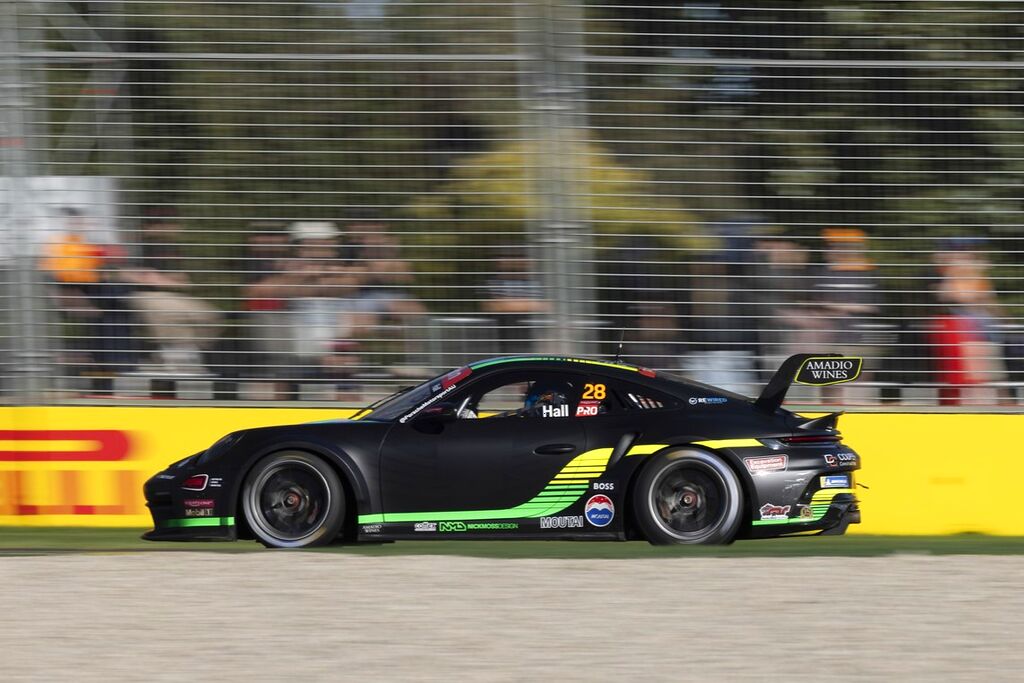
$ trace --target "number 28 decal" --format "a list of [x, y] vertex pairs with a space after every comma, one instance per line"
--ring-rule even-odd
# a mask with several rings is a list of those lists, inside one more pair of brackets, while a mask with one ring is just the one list
[[603, 400], [607, 397], [606, 386], [603, 384], [594, 384], [588, 383], [584, 385], [584, 391], [581, 398], [585, 400], [591, 399], [596, 400]]

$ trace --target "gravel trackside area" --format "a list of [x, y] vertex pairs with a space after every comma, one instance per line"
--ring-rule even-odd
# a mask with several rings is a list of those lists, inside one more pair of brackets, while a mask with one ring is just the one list
[[273, 552], [242, 554], [176, 552], [166, 553], [56, 555], [0, 558], [0, 681], [73, 681], [418, 680], [456, 681], [667, 680], [1019, 680], [1024, 667], [1024, 556], [898, 556], [860, 558], [698, 558], [627, 560], [508, 560], [456, 557], [356, 557], [331, 554]]

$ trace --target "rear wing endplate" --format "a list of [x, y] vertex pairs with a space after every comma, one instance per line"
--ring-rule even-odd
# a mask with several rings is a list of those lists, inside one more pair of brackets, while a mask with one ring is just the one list
[[859, 377], [862, 369], [863, 359], [858, 357], [845, 357], [839, 354], [796, 354], [786, 359], [772, 377], [755, 402], [755, 407], [765, 412], [772, 413], [781, 406], [791, 384], [795, 383], [813, 386], [825, 386], [853, 381]]

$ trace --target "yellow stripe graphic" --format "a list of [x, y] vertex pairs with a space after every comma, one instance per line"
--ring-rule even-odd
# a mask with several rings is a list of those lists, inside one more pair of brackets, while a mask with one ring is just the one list
[[811, 504], [829, 504], [837, 494], [853, 494], [854, 490], [851, 488], [829, 488], [819, 490], [812, 495]]
[[710, 440], [694, 442], [695, 445], [699, 445], [714, 449], [721, 448], [731, 448], [754, 447], [762, 446], [761, 442], [756, 439], [748, 438], [750, 439], [734, 439]]
[[666, 444], [647, 444], [643, 445], [637, 445], [630, 448], [627, 454], [628, 456], [641, 455], [648, 455], [656, 452], [666, 447]]

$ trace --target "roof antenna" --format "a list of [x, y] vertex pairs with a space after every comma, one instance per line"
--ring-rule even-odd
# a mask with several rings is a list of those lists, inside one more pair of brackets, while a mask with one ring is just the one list
[[623, 349], [625, 331], [624, 327], [620, 329], [620, 338], [615, 356], [613, 362], [620, 362]]

